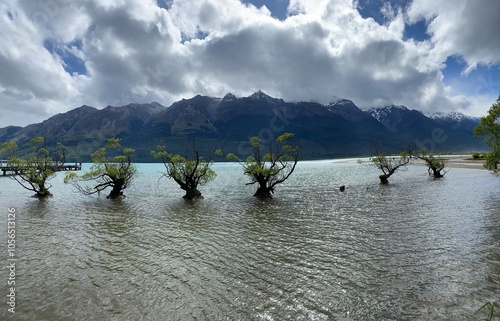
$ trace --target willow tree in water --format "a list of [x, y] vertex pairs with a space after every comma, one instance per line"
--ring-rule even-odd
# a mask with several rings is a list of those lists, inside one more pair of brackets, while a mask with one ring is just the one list
[[130, 148], [125, 148], [121, 146], [120, 139], [114, 138], [108, 139], [106, 147], [100, 149], [91, 155], [93, 164], [88, 172], [78, 176], [75, 172], [68, 172], [64, 180], [65, 183], [72, 183], [78, 190], [87, 195], [98, 194], [108, 188], [112, 188], [107, 198], [118, 198], [123, 196], [123, 190], [127, 188], [137, 171], [135, 167], [132, 163], [132, 157], [135, 151]]
[[428, 168], [428, 172], [430, 177], [437, 178], [442, 178], [446, 174], [447, 170], [446, 171], [447, 161], [440, 156], [436, 156], [427, 152], [424, 148], [419, 153], [414, 156], [419, 159], [423, 160]]
[[10, 177], [15, 180], [25, 189], [35, 192], [34, 197], [41, 199], [52, 196], [52, 194], [49, 190], [52, 186], [47, 182], [56, 175], [57, 164], [49, 155], [49, 151], [45, 146], [44, 137], [34, 137], [28, 144], [30, 152], [27, 153], [25, 157], [15, 157], [14, 154], [18, 148], [17, 144], [14, 142], [5, 142], [1, 147], [2, 150], [10, 155], [7, 163], [7, 167], [15, 168], [14, 173], [15, 174]]
[[268, 198], [272, 198], [276, 185], [283, 183], [288, 179], [295, 169], [299, 158], [299, 147], [288, 145], [288, 140], [294, 136], [292, 133], [285, 133], [278, 137], [275, 143], [271, 142], [268, 144], [264, 145], [259, 137], [251, 137], [250, 142], [252, 151], [252, 155], [248, 157], [246, 161], [239, 159], [235, 154], [231, 153], [227, 155], [227, 159], [236, 161], [243, 166], [244, 174], [248, 176], [251, 180], [247, 185], [257, 184], [258, 188], [254, 195], [255, 197], [264, 199]]
[[403, 152], [398, 156], [386, 156], [383, 154], [379, 154], [371, 158], [372, 163], [384, 173], [379, 177], [381, 184], [387, 184], [389, 183], [388, 179], [399, 169], [406, 169], [407, 165], [411, 162], [412, 159], [411, 154], [405, 153], [407, 152]]
[[[167, 152], [165, 146], [157, 146], [156, 151], [150, 151], [153, 157], [161, 159], [165, 165], [166, 171], [162, 176], [173, 179], [186, 194], [182, 197], [185, 199], [191, 200], [199, 198], [203, 198], [201, 193], [198, 189], [198, 186], [202, 186], [215, 179], [216, 173], [210, 168], [214, 161], [207, 161], [202, 158], [197, 150], [194, 150], [194, 156], [192, 159], [188, 159], [182, 156], [172, 154]], [[218, 151], [215, 153], [222, 153]]]

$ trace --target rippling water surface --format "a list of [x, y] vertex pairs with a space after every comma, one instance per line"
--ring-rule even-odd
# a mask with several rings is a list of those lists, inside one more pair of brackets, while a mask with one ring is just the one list
[[[27, 320], [477, 320], [486, 316], [473, 313], [487, 301], [500, 301], [500, 178], [486, 171], [469, 169], [453, 169], [441, 180], [429, 179], [425, 167], [414, 166], [392, 177], [390, 186], [379, 186], [376, 168], [349, 161], [302, 162], [290, 180], [277, 187], [274, 200], [261, 202], [252, 197], [254, 187], [246, 185], [239, 166], [234, 164], [214, 164], [218, 179], [201, 189], [205, 199], [193, 204], [182, 200], [183, 193], [173, 182], [159, 178], [162, 166], [155, 164], [138, 164], [139, 174], [131, 187], [125, 191], [127, 198], [116, 201], [81, 195], [62, 183], [63, 173], [52, 179], [54, 198], [43, 202], [30, 198], [30, 193], [8, 178], [0, 177], [0, 208], [2, 220], [1, 244], [6, 249], [6, 226], [7, 208], [16, 208], [17, 273], [16, 278], [17, 312], [14, 319], [7, 312], [7, 303], [0, 304], [0, 319]], [[7, 270], [2, 268], [3, 298], [7, 295]], [[338, 191], [338, 185], [347, 185], [344, 194]], [[7, 262], [6, 251], [2, 250], [2, 261]]]

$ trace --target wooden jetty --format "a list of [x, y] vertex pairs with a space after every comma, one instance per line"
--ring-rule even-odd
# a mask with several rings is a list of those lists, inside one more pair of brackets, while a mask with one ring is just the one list
[[[13, 175], [21, 174], [23, 170], [21, 164], [10, 164], [5, 160], [0, 160], [0, 171], [2, 171], [2, 176]], [[67, 164], [63, 163], [56, 162], [52, 162], [49, 167], [54, 171], [79, 171], [82, 167], [82, 163]], [[33, 165], [36, 167], [36, 164]]]

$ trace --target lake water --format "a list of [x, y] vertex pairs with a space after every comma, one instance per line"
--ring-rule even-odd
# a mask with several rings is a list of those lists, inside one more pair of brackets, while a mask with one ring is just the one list
[[[52, 180], [54, 198], [40, 202], [30, 197], [31, 192], [24, 190], [10, 178], [0, 177], [1, 244], [2, 252], [0, 320], [477, 320], [486, 318], [486, 312], [474, 314], [486, 301], [495, 302], [497, 311], [500, 298], [500, 178], [484, 170], [453, 169], [441, 180], [430, 179], [424, 167], [414, 166], [391, 177], [389, 186], [378, 185], [378, 169], [351, 160], [300, 162], [296, 172], [288, 181], [278, 186], [273, 201], [261, 201], [252, 197], [254, 186], [247, 186], [238, 164], [215, 164], [217, 179], [201, 189], [205, 200], [189, 204], [182, 199], [183, 192], [171, 181], [159, 178], [162, 164], [138, 164], [139, 173], [123, 200], [112, 201], [105, 198], [80, 195], [73, 188], [62, 183], [64, 172]], [[16, 313], [14, 317], [7, 311], [7, 222], [8, 208], [16, 209]], [[347, 185], [344, 194], [338, 191], [338, 185]]]

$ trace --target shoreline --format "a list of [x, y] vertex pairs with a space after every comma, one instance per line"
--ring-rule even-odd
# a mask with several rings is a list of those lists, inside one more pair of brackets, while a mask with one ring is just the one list
[[[484, 166], [485, 160], [483, 159], [475, 160], [471, 158], [471, 155], [460, 156], [452, 155], [446, 155], [441, 158], [446, 162], [446, 168], [461, 168], [476, 169], [487, 170]], [[422, 160], [415, 160], [414, 163], [416, 165], [420, 165], [425, 166], [425, 162]]]

